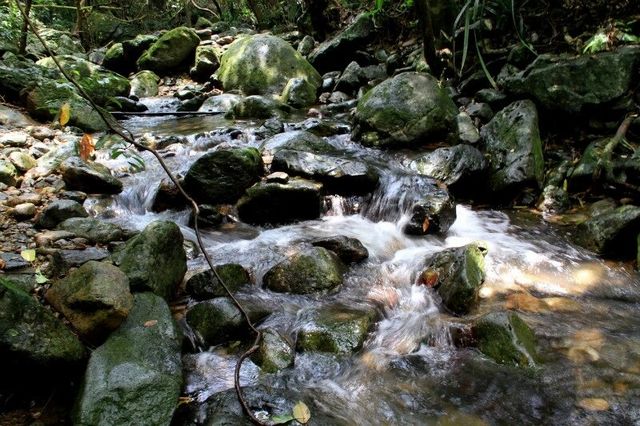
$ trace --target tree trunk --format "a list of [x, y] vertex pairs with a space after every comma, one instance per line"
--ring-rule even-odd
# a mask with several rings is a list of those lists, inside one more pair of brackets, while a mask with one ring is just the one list
[[415, 0], [416, 11], [418, 18], [420, 31], [423, 43], [423, 54], [434, 76], [440, 77], [443, 69], [442, 64], [437, 55], [435, 35], [434, 34], [429, 0]]
[[75, 0], [76, 10], [76, 31], [78, 34], [82, 45], [85, 49], [89, 48], [91, 44], [87, 26], [85, 7], [86, 5], [86, 0]]
[[[26, 52], [27, 39], [28, 31], [28, 20], [25, 18], [22, 25], [21, 34], [19, 42], [19, 53], [23, 56]], [[26, 0], [24, 8], [25, 13], [27, 17], [29, 16], [32, 4], [32, 0]]]

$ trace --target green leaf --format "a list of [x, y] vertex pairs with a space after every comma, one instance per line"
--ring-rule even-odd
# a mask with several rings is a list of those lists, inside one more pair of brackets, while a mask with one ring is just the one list
[[36, 251], [33, 249], [27, 249], [29, 250], [24, 250], [19, 254], [23, 257], [22, 258], [29, 262], [31, 262], [35, 261], [36, 257]]
[[287, 423], [295, 419], [291, 414], [285, 414], [281, 415], [271, 416], [271, 421], [274, 425], [283, 424]]
[[44, 275], [43, 275], [39, 268], [37, 268], [35, 274], [35, 279], [37, 284], [44, 284], [48, 282], [50, 280]]

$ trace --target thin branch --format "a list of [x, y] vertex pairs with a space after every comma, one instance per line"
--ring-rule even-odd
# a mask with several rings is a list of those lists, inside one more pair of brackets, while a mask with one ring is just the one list
[[235, 368], [235, 381], [234, 386], [239, 400], [245, 413], [255, 425], [264, 425], [264, 423], [255, 417], [243, 395], [240, 380], [240, 370], [243, 361], [258, 349], [262, 334], [254, 325], [244, 307], [231, 292], [216, 270], [203, 242], [198, 224], [200, 217], [200, 211], [198, 205], [193, 198], [189, 196], [157, 151], [136, 141], [132, 134], [121, 125], [113, 123], [102, 108], [101, 109], [88, 94], [66, 71], [32, 23], [21, 6], [19, 0], [15, 0], [17, 7], [33, 33], [38, 39], [52, 59], [56, 66], [67, 80], [74, 85], [80, 94], [87, 100], [100, 116], [109, 129], [129, 143], [142, 151], [149, 151], [156, 159], [168, 177], [191, 206], [195, 215], [194, 228], [198, 245], [210, 269], [229, 297], [240, 311], [249, 327], [256, 335], [253, 345], [239, 358]]

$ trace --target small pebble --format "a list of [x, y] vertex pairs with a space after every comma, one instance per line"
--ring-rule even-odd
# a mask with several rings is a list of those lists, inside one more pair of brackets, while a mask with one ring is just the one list
[[13, 213], [16, 218], [26, 219], [34, 217], [36, 213], [36, 206], [32, 203], [24, 203], [14, 206]]

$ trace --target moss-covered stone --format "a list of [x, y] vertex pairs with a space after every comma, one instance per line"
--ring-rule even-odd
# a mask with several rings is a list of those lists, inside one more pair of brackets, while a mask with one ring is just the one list
[[293, 255], [271, 268], [263, 278], [264, 285], [271, 291], [299, 294], [305, 294], [333, 290], [342, 285], [343, 279], [344, 266], [338, 257], [332, 252], [321, 247], [313, 247]]
[[446, 139], [457, 132], [456, 119], [457, 109], [445, 89], [441, 87], [436, 79], [430, 75], [417, 73], [404, 73], [380, 83], [362, 97], [358, 103], [354, 120], [353, 138], [368, 146], [389, 147], [420, 144], [437, 139]]
[[175, 69], [190, 62], [193, 57], [196, 48], [199, 44], [200, 40], [195, 30], [185, 27], [177, 27], [165, 33], [154, 43], [142, 55], [137, 61], [138, 69], [143, 69], [150, 70], [162, 75], [162, 74]]
[[65, 160], [60, 164], [59, 169], [66, 184], [68, 189], [81, 191], [91, 194], [116, 194], [122, 191], [123, 185], [121, 181], [111, 175], [110, 169], [98, 163], [88, 163], [78, 157], [72, 157]]
[[122, 43], [115, 43], [109, 47], [106, 52], [103, 60], [102, 65], [106, 68], [122, 75], [127, 75], [131, 70], [131, 64], [127, 63], [124, 53], [124, 51]]
[[[217, 297], [223, 297], [228, 295], [212, 271], [208, 269], [192, 276], [186, 283], [186, 291], [197, 300], [202, 300]], [[234, 292], [244, 285], [250, 283], [250, 277], [245, 268], [238, 264], [225, 264], [221, 265], [216, 265], [214, 269], [229, 290]]]
[[575, 241], [582, 246], [600, 255], [616, 258], [631, 259], [636, 255], [636, 237], [640, 231], [640, 207], [628, 205], [616, 208], [606, 209], [593, 215], [590, 219], [578, 225], [575, 235]]
[[128, 424], [147, 425], [168, 425], [177, 406], [182, 384], [182, 366], [180, 354], [181, 336], [173, 320], [169, 307], [163, 299], [150, 293], [142, 293], [134, 296], [134, 305], [128, 317], [118, 330], [111, 334], [105, 343], [94, 351], [91, 356], [72, 418], [74, 424], [83, 426]]
[[71, 232], [77, 236], [93, 242], [105, 244], [114, 241], [119, 241], [125, 238], [125, 233], [122, 228], [115, 224], [94, 218], [82, 217], [73, 217], [65, 220], [58, 224], [57, 229], [63, 230]]
[[259, 348], [252, 359], [265, 373], [275, 373], [293, 365], [294, 361], [295, 353], [291, 343], [285, 338], [275, 329], [267, 329], [262, 331], [262, 337]]
[[303, 314], [301, 319], [302, 323], [297, 336], [297, 350], [304, 352], [327, 352], [335, 354], [350, 354], [360, 349], [365, 341], [368, 332], [374, 323], [377, 316], [374, 309], [362, 309], [339, 306], [332, 306], [312, 310]]
[[254, 148], [238, 148], [236, 149], [215, 151], [201, 156], [189, 169], [184, 180], [185, 189], [199, 202], [209, 204], [232, 203], [239, 199], [246, 189], [258, 181], [263, 171], [263, 165], [262, 158], [258, 150]]
[[282, 92], [282, 100], [289, 105], [295, 108], [301, 108], [312, 105], [316, 102], [317, 95], [316, 97], [317, 88], [306, 80], [301, 78], [292, 78], [287, 83]]
[[18, 175], [17, 171], [15, 167], [11, 162], [0, 159], [0, 182], [7, 185], [12, 186], [16, 185], [17, 181]]
[[483, 316], [473, 325], [473, 333], [476, 340], [477, 348], [484, 354], [500, 364], [513, 365], [521, 367], [532, 367], [539, 361], [536, 351], [536, 339], [534, 334], [527, 324], [515, 313], [494, 313]]
[[484, 257], [488, 251], [482, 243], [475, 243], [466, 246], [445, 250], [436, 254], [425, 262], [425, 268], [420, 276], [420, 283], [434, 288], [440, 296], [446, 308], [457, 314], [466, 314], [478, 303], [479, 290], [485, 279], [485, 269]]
[[231, 299], [226, 297], [220, 297], [198, 303], [193, 306], [187, 311], [186, 318], [187, 323], [205, 345], [214, 345], [227, 342], [231, 338], [242, 337], [249, 329], [246, 323], [244, 316]]
[[276, 100], [262, 96], [255, 95], [240, 99], [237, 103], [234, 103], [230, 110], [225, 115], [226, 118], [233, 119], [267, 119], [288, 112], [290, 108], [286, 105]]
[[56, 282], [46, 293], [46, 299], [57, 310], [63, 314], [80, 334], [94, 342], [99, 341], [104, 338], [112, 331], [118, 328], [133, 306], [133, 297], [129, 290], [129, 281], [126, 275], [118, 268], [110, 264], [93, 261], [89, 261], [69, 274], [66, 278]]
[[218, 47], [211, 45], [201, 45], [196, 48], [194, 64], [190, 71], [190, 75], [195, 81], [202, 82], [207, 81], [220, 65], [220, 59], [221, 53]]
[[135, 291], [151, 291], [167, 300], [172, 298], [183, 278], [187, 269], [186, 258], [186, 253], [183, 246], [184, 239], [179, 227], [175, 223], [166, 221], [157, 221], [151, 223], [139, 234], [129, 240], [123, 248], [112, 256], [112, 260], [129, 278], [131, 289]]
[[263, 95], [280, 95], [288, 81], [293, 78], [300, 78], [316, 89], [321, 85], [321, 77], [315, 69], [290, 45], [279, 37], [262, 34], [240, 38], [230, 45], [228, 49], [221, 57], [221, 63], [217, 76], [223, 84], [225, 90], [239, 90], [248, 95], [258, 94]]
[[75, 201], [62, 199], [53, 201], [46, 206], [40, 213], [36, 220], [36, 226], [49, 229], [53, 228], [61, 222], [70, 218], [81, 217], [87, 217], [88, 215], [87, 211], [83, 208], [81, 204]]
[[528, 100], [513, 102], [500, 112], [486, 125], [482, 128], [481, 133], [485, 145], [487, 158], [489, 166], [489, 177], [488, 184], [490, 189], [497, 194], [504, 193], [513, 193], [527, 187], [541, 188], [544, 177], [544, 163], [542, 145], [538, 125], [538, 114], [535, 104]]
[[135, 74], [131, 79], [131, 89], [130, 94], [139, 98], [146, 97], [150, 97], [158, 95], [158, 84], [160, 80], [159, 76], [153, 72], [148, 70], [144, 70]]
[[434, 186], [431, 190], [429, 194], [425, 194], [424, 198], [418, 202], [414, 204], [411, 210], [411, 217], [402, 230], [407, 234], [412, 235], [425, 235], [429, 234], [444, 235], [449, 229], [456, 219], [456, 204], [446, 189], [441, 189]]
[[318, 218], [321, 212], [321, 193], [322, 185], [311, 181], [299, 178], [291, 178], [287, 183], [265, 182], [260, 182], [246, 190], [246, 194], [237, 203], [238, 212], [240, 219], [247, 223], [258, 225], [273, 224], [283, 224], [303, 220], [310, 220]]
[[369, 257], [368, 249], [357, 239], [339, 235], [312, 240], [312, 245], [318, 247], [322, 247], [333, 252], [346, 264], [359, 262]]
[[7, 368], [9, 362], [13, 361], [28, 368], [28, 366], [46, 367], [67, 366], [81, 362], [86, 354], [85, 349], [76, 336], [58, 319], [49, 311], [42, 306], [31, 296], [21, 290], [10, 281], [0, 278], [0, 352], [3, 362], [2, 369]]

